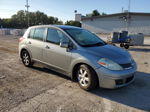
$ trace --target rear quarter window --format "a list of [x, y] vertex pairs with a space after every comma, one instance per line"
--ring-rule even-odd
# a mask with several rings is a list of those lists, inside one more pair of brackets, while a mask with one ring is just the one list
[[28, 38], [33, 38], [34, 37], [34, 33], [35, 29], [31, 29], [29, 33]]
[[33, 34], [33, 39], [42, 40], [43, 40], [45, 31], [45, 28], [35, 28], [34, 35]]
[[29, 38], [35, 39], [38, 40], [43, 40], [45, 31], [45, 28], [34, 28], [30, 29], [30, 31], [28, 37]]

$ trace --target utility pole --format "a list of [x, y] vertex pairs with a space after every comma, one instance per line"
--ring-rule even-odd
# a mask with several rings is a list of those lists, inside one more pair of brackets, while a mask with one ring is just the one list
[[130, 12], [130, 10], [131, 0], [129, 0], [128, 8], [128, 12]]
[[28, 3], [28, 0], [26, 0], [26, 5], [25, 6], [27, 9], [27, 14], [26, 12], [27, 16], [27, 20], [28, 28], [30, 26], [29, 19], [29, 7], [30, 7]]
[[127, 31], [129, 31], [130, 18], [130, 10], [131, 0], [128, 1], [128, 6], [127, 19]]
[[121, 13], [125, 12], [124, 11], [124, 7], [122, 7]]

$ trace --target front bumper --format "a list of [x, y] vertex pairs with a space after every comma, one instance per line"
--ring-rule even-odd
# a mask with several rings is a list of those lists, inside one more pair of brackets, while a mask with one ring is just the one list
[[122, 87], [127, 85], [133, 82], [134, 80], [134, 76], [137, 68], [136, 65], [135, 66], [129, 69], [119, 71], [115, 71], [107, 69], [108, 68], [101, 67], [97, 69], [96, 70], [97, 76], [98, 74], [99, 82], [99, 86], [103, 88], [110, 88], [110, 89]]

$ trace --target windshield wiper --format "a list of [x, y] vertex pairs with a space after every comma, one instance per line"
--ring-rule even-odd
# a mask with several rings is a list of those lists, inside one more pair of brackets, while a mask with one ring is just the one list
[[82, 46], [84, 47], [88, 47], [101, 46], [106, 45], [106, 43], [102, 43], [100, 42], [98, 43], [85, 45]]

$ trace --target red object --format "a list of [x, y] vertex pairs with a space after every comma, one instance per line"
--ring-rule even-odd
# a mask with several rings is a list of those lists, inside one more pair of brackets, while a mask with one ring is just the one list
[[20, 37], [19, 40], [19, 42], [23, 41], [25, 38], [24, 37]]
[[107, 64], [103, 62], [99, 62], [99, 64], [104, 65], [105, 65]]

